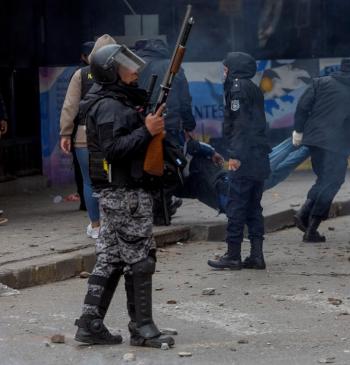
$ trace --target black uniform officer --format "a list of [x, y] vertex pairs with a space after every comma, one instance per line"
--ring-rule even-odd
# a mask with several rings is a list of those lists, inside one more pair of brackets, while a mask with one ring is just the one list
[[309, 147], [313, 170], [317, 176], [317, 180], [308, 193], [306, 202], [295, 216], [296, 224], [304, 233], [303, 242], [324, 242], [325, 238], [317, 230], [322, 220], [327, 219], [332, 202], [344, 181], [347, 167], [347, 161], [350, 151], [350, 59], [343, 59], [341, 65], [341, 71], [328, 76], [314, 79], [299, 101], [296, 112], [293, 139], [295, 145], [302, 144]]
[[161, 109], [154, 115], [149, 115], [145, 118], [139, 107], [145, 104], [146, 92], [137, 86], [138, 71], [145, 63], [125, 46], [115, 45], [107, 45], [97, 51], [91, 60], [91, 71], [96, 82], [80, 106], [80, 114], [86, 118], [88, 146], [90, 155], [90, 174], [93, 185], [99, 196], [101, 219], [101, 229], [96, 244], [97, 261], [88, 282], [88, 291], [85, 298], [81, 317], [76, 322], [78, 329], [75, 339], [83, 343], [117, 344], [122, 342], [121, 336], [111, 334], [103, 323], [104, 318], [120, 278], [124, 273], [128, 312], [130, 317], [129, 328], [131, 345], [139, 346], [160, 347], [163, 342], [173, 346], [174, 342], [172, 337], [161, 335], [152, 318], [152, 276], [155, 271], [155, 246], [152, 231], [152, 198], [144, 179], [143, 162], [147, 147], [153, 136], [163, 131], [164, 123]]
[[209, 260], [208, 264], [215, 268], [241, 269], [242, 265], [241, 259], [241, 244], [243, 240], [243, 234], [245, 223], [248, 227], [249, 237], [251, 244], [251, 253], [242, 264], [246, 268], [264, 269], [265, 265], [262, 248], [264, 237], [264, 226], [261, 203], [264, 184], [264, 180], [268, 177], [270, 170], [268, 154], [270, 150], [265, 132], [266, 128], [266, 120], [264, 110], [264, 100], [263, 95], [259, 88], [250, 80], [256, 74], [256, 62], [250, 55], [238, 52], [233, 52], [228, 54], [224, 62], [226, 78], [224, 85], [225, 99], [225, 109], [223, 135], [227, 141], [229, 160], [230, 179], [229, 184], [228, 202], [226, 206], [226, 213], [228, 221], [226, 241], [228, 245], [227, 253], [217, 260]]
[[[165, 127], [168, 137], [171, 135], [175, 141], [180, 142], [183, 146], [183, 131], [194, 131], [196, 124], [192, 111], [192, 101], [187, 80], [183, 69], [181, 68], [175, 77], [167, 100], [165, 120]], [[141, 46], [137, 47], [138, 41], [135, 48], [140, 48], [135, 52], [146, 61], [146, 65], [140, 74], [139, 83], [140, 87], [146, 89], [152, 74], [158, 75], [158, 77], [152, 97], [151, 104], [155, 104], [159, 93], [160, 85], [168, 68], [170, 55], [168, 47], [164, 41], [160, 39], [151, 39], [139, 42]]]

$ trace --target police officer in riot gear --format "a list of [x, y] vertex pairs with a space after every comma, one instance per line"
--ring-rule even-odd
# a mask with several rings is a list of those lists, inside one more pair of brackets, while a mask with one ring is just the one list
[[[264, 110], [264, 98], [260, 89], [250, 80], [256, 74], [256, 62], [250, 55], [239, 52], [231, 52], [224, 61], [224, 66], [226, 78], [224, 83], [225, 107], [223, 135], [227, 142], [230, 169], [228, 200], [226, 207], [226, 213], [228, 221], [226, 241], [228, 245], [228, 249], [225, 255], [216, 260], [209, 260], [208, 264], [215, 268], [226, 268], [238, 270], [242, 268], [265, 269], [265, 263], [263, 254], [264, 224], [262, 212], [261, 201], [264, 185], [264, 181], [270, 173], [270, 168], [268, 155], [270, 149], [266, 135], [266, 120]], [[243, 240], [244, 225], [247, 225], [251, 247], [251, 252], [242, 265], [241, 256], [241, 244]]]
[[96, 82], [81, 104], [79, 113], [86, 118], [88, 143], [90, 155], [90, 173], [94, 187], [99, 195], [101, 218], [101, 228], [96, 247], [97, 260], [93, 271], [88, 281], [88, 290], [85, 298], [81, 317], [76, 322], [78, 328], [75, 339], [81, 342], [92, 344], [117, 344], [122, 342], [121, 336], [111, 334], [103, 323], [104, 318], [121, 275], [124, 275], [127, 298], [127, 305], [129, 316], [130, 345], [160, 348], [163, 342], [171, 346], [175, 343], [172, 337], [162, 335], [152, 319], [152, 276], [155, 271], [155, 247], [152, 231], [152, 198], [143, 177], [143, 162], [147, 147], [153, 137], [164, 129], [164, 120], [162, 116], [162, 108], [154, 115], [144, 116], [140, 107], [145, 104], [146, 92], [137, 86], [138, 72], [145, 62], [126, 47], [118, 45], [108, 45], [98, 50], [91, 60], [91, 70]]

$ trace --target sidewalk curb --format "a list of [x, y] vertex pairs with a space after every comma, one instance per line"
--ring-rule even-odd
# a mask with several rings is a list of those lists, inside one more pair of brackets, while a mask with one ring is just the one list
[[[0, 282], [12, 288], [21, 289], [37, 285], [40, 285], [63, 280], [76, 276], [83, 271], [91, 272], [95, 262], [95, 251], [94, 247], [89, 247], [72, 252], [45, 257], [35, 258], [31, 261], [26, 262], [26, 266], [19, 269], [15, 268], [11, 269], [0, 269]], [[190, 232], [191, 228], [187, 226], [175, 226], [155, 233], [154, 236], [158, 247], [163, 247], [169, 244], [175, 243], [179, 241], [187, 241], [190, 236]], [[40, 263], [41, 259], [45, 263]]]
[[[226, 233], [226, 223], [214, 223], [210, 225], [199, 225], [192, 227], [190, 238], [193, 241], [224, 241]], [[265, 232], [270, 233], [274, 232], [295, 226], [294, 219], [294, 215], [298, 209], [289, 209], [285, 210], [265, 217]], [[330, 218], [334, 218], [343, 216], [350, 215], [350, 199], [345, 201], [337, 201], [333, 203], [329, 215]]]
[[[0, 270], [0, 282], [13, 288], [20, 289], [68, 279], [76, 276], [83, 271], [91, 272], [95, 262], [95, 254], [93, 246], [73, 252], [42, 258], [38, 258], [33, 262], [44, 259], [45, 263], [36, 262], [31, 264], [29, 260], [26, 266], [19, 269], [8, 269]], [[181, 241], [221, 241], [225, 240], [226, 223], [219, 223], [201, 224], [193, 226], [176, 226], [170, 227], [155, 233], [155, 239], [157, 243], [157, 247], [161, 247]], [[294, 226], [293, 216], [295, 213], [295, 209], [289, 209], [265, 217], [265, 228], [266, 232], [273, 232], [290, 227]], [[332, 218], [340, 216], [350, 215], [350, 200], [333, 203], [330, 214]]]
[[[192, 227], [191, 232], [190, 239], [193, 241], [224, 241], [226, 233], [226, 223], [224, 222], [222, 223], [215, 223], [208, 225], [199, 225]], [[293, 217], [295, 213], [294, 209], [289, 209], [265, 217], [265, 229], [266, 233], [270, 233], [290, 227], [294, 227], [294, 222]], [[349, 206], [350, 209], [350, 203]]]

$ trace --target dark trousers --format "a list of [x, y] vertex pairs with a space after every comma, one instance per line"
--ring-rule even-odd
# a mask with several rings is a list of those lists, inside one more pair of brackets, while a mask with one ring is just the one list
[[338, 153], [315, 147], [310, 147], [312, 167], [317, 177], [317, 180], [308, 193], [307, 198], [314, 202], [309, 216], [318, 217], [324, 220], [327, 219], [332, 202], [335, 196], [344, 182], [347, 168], [347, 157]]
[[80, 209], [86, 210], [86, 207], [84, 195], [84, 190], [83, 179], [81, 171], [77, 157], [74, 147], [72, 149], [73, 163], [75, 180], [77, 188], [77, 193], [79, 194], [80, 198]]
[[244, 227], [247, 224], [249, 237], [250, 241], [257, 240], [263, 240], [264, 232], [264, 219], [262, 213], [261, 201], [263, 192], [264, 182], [249, 179], [244, 177], [234, 178], [231, 174], [229, 190], [229, 196], [226, 210], [226, 214], [228, 218], [227, 233], [226, 242], [230, 245], [240, 244], [243, 241]]

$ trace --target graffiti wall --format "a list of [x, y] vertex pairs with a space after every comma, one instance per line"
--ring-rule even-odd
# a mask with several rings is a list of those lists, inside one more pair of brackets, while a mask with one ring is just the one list
[[48, 68], [39, 68], [40, 94], [41, 128], [42, 156], [43, 162], [43, 173], [47, 178], [50, 185], [64, 185], [72, 182], [74, 177], [73, 172], [72, 160], [71, 156], [64, 153], [60, 150], [59, 143], [59, 126], [60, 114], [69, 81], [76, 67], [68, 67], [64, 68], [52, 67]]
[[[320, 74], [320, 60], [317, 59], [313, 60], [273, 60], [257, 61], [257, 67], [258, 71], [253, 80], [263, 91], [265, 99], [265, 105], [266, 117], [269, 124], [270, 128], [282, 128], [291, 127], [294, 121], [293, 117], [297, 102], [312, 78]], [[221, 136], [221, 125], [223, 118], [223, 95], [222, 80], [223, 68], [220, 62], [214, 63], [186, 63], [184, 66], [187, 77], [189, 81], [190, 91], [193, 98], [193, 111], [198, 124], [196, 132], [199, 137], [207, 140], [208, 138]], [[329, 60], [329, 68], [332, 64], [335, 70], [339, 65], [339, 60]]]
[[[258, 71], [253, 80], [264, 92], [266, 117], [271, 129], [278, 129], [292, 127], [294, 120], [294, 114], [298, 100], [313, 77], [328, 75], [333, 72], [339, 70], [340, 59], [310, 59], [306, 60], [265, 60], [256, 62]], [[43, 171], [53, 185], [59, 185], [73, 182], [73, 173], [71, 157], [61, 152], [59, 148], [59, 124], [60, 112], [68, 84], [75, 67], [65, 68], [40, 68], [40, 75], [42, 141]], [[198, 138], [208, 142], [210, 138], [220, 138], [222, 133], [223, 109], [223, 67], [221, 62], [210, 62], [208, 63], [185, 63], [184, 67], [192, 96], [193, 112], [197, 122], [196, 134]]]

